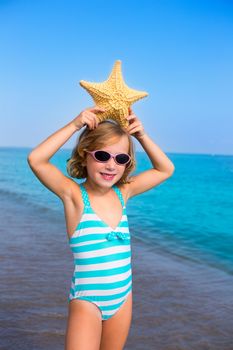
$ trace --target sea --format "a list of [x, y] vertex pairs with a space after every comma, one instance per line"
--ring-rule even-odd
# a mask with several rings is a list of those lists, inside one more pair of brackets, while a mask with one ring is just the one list
[[[166, 153], [176, 167], [171, 177], [151, 190], [130, 198], [127, 203], [127, 212], [132, 241], [132, 261], [134, 269], [135, 293], [132, 325], [125, 349], [189, 350], [194, 349], [233, 350], [233, 155]], [[64, 208], [60, 199], [43, 185], [31, 170], [27, 162], [27, 155], [31, 152], [31, 148], [0, 147], [0, 265], [0, 349], [17, 349], [54, 350], [64, 349], [64, 337], [67, 318], [67, 301], [73, 270], [73, 260], [69, 249], [64, 216]], [[71, 149], [61, 149], [49, 160], [67, 176], [66, 161], [71, 156]], [[135, 175], [152, 167], [150, 160], [145, 152], [136, 152], [136, 167]], [[75, 180], [78, 184], [84, 180]]]

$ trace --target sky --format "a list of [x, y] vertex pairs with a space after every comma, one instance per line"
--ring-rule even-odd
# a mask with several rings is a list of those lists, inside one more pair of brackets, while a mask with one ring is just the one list
[[[145, 131], [164, 152], [195, 154], [233, 154], [233, 1], [219, 0], [169, 0], [146, 0], [142, 1], [128, 0], [107, 1], [99, 0], [82, 1], [76, 0], [0, 0], [0, 147], [28, 147], [33, 148], [57, 130], [69, 123], [83, 110], [94, 105], [92, 98], [79, 84], [80, 79], [99, 83], [107, 79], [116, 60], [120, 59], [122, 63], [122, 72], [125, 83], [131, 88], [148, 92], [148, 96], [132, 104], [133, 111], [143, 124]], [[74, 147], [79, 133], [75, 133], [61, 148], [70, 149]], [[136, 150], [143, 150], [138, 141], [134, 139]]]

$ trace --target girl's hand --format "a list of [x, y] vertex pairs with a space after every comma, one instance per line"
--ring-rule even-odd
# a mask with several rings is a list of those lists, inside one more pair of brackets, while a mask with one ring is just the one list
[[77, 129], [78, 130], [79, 130], [84, 126], [86, 125], [90, 128], [88, 129], [93, 129], [98, 126], [99, 121], [95, 113], [96, 112], [103, 112], [106, 110], [103, 108], [99, 107], [95, 106], [95, 107], [88, 108], [82, 111], [77, 117], [73, 119], [73, 123]]
[[127, 118], [129, 121], [129, 125], [127, 129], [125, 129], [137, 139], [140, 139], [145, 133], [143, 126], [141, 122], [133, 112], [131, 108], [129, 106], [129, 115]]

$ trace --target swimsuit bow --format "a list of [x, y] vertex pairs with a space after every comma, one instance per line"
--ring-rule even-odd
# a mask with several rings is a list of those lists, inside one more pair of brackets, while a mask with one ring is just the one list
[[129, 239], [129, 235], [124, 234], [126, 233], [119, 232], [115, 232], [114, 231], [110, 232], [110, 233], [106, 235], [106, 238], [109, 240], [119, 239], [126, 240], [124, 239]]

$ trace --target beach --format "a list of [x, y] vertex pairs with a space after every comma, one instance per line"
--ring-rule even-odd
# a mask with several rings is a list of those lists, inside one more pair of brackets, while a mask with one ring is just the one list
[[[132, 320], [124, 350], [233, 350], [233, 117], [232, 80], [233, 64], [233, 1], [123, 1], [0, 1], [1, 54], [0, 203], [0, 350], [64, 350], [70, 300], [72, 295], [88, 295], [102, 302], [106, 316], [115, 310], [131, 283], [130, 269], [132, 266]], [[74, 235], [89, 235], [72, 240], [68, 238], [61, 192], [73, 197], [66, 209], [66, 215], [74, 220], [82, 201], [89, 197], [91, 215], [84, 216], [84, 223], [71, 230]], [[119, 241], [109, 242], [101, 239], [128, 238], [128, 227], [131, 246], [118, 246]], [[102, 132], [101, 122], [110, 120], [120, 125]], [[108, 221], [117, 221], [117, 213], [122, 204], [122, 214], [117, 226], [113, 229]], [[81, 198], [78, 187], [82, 183], [87, 183], [87, 193]], [[112, 185], [118, 186], [123, 196], [118, 202]], [[108, 151], [108, 157], [95, 157], [98, 150]], [[117, 302], [111, 300], [113, 292]], [[118, 327], [124, 328], [120, 320]]]
[[[0, 212], [1, 232], [0, 236], [1, 286], [1, 294], [0, 305], [1, 310], [0, 331], [1, 350], [21, 349], [26, 350], [64, 349], [64, 341], [68, 308], [67, 300], [73, 271], [73, 257], [69, 247], [64, 218], [48, 208], [40, 208], [28, 202], [20, 196], [7, 192], [1, 191]], [[233, 277], [223, 271], [167, 254], [158, 254], [153, 245], [149, 245], [131, 235], [132, 253], [133, 291], [133, 313], [132, 322], [125, 350], [137, 349], [182, 350], [201, 349], [222, 350], [233, 350], [233, 337], [232, 333], [233, 325], [233, 298], [232, 293]]]

